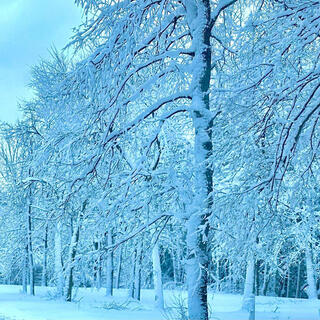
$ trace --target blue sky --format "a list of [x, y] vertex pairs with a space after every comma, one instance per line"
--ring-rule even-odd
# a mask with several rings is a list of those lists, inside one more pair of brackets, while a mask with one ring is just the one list
[[26, 86], [29, 81], [30, 67], [38, 62], [40, 57], [48, 57], [48, 48], [54, 45], [58, 48], [63, 48], [72, 34], [72, 28], [80, 24], [81, 16], [81, 10], [75, 6], [73, 0], [0, 0], [0, 121], [14, 122], [19, 116], [18, 103], [21, 99], [30, 97], [32, 93]]

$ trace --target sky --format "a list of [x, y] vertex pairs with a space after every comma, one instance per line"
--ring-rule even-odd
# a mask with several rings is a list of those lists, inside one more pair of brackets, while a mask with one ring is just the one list
[[41, 58], [45, 58], [49, 56], [48, 50], [53, 45], [60, 49], [66, 45], [72, 34], [72, 28], [78, 26], [81, 21], [81, 10], [75, 6], [73, 0], [0, 0], [0, 121], [14, 122], [21, 115], [18, 109], [18, 103], [27, 98], [32, 96], [32, 92], [27, 86], [30, 79], [30, 70], [31, 66], [37, 64]]

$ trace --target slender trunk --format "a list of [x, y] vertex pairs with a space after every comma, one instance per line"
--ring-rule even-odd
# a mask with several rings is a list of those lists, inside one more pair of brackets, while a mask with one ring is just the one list
[[230, 287], [230, 292], [234, 292], [235, 291], [234, 280], [233, 273], [234, 275], [233, 270], [233, 266], [230, 260], [228, 263], [229, 267], [229, 271]]
[[65, 300], [70, 302], [72, 299], [73, 279], [73, 274], [74, 264], [76, 253], [77, 246], [79, 238], [80, 229], [80, 225], [78, 223], [74, 230], [70, 245], [69, 256], [67, 264], [67, 270], [66, 275], [67, 279], [66, 284], [67, 289], [66, 296]]
[[43, 263], [42, 275], [42, 279], [41, 282], [42, 286], [47, 286], [47, 260], [48, 242], [48, 223], [46, 223], [45, 231], [44, 246]]
[[245, 283], [243, 298], [242, 306], [242, 310], [249, 311], [251, 298], [252, 295], [254, 290], [254, 271], [255, 267], [254, 256], [250, 255], [247, 262], [246, 276]]
[[101, 244], [100, 240], [96, 240], [98, 241], [94, 241], [94, 248], [96, 252], [97, 256], [97, 257], [95, 260], [93, 268], [94, 284], [98, 290], [101, 288], [101, 273], [102, 269], [101, 264], [101, 253], [100, 255], [101, 248]]
[[287, 288], [286, 297], [288, 298], [290, 294], [290, 267], [289, 265], [287, 272]]
[[282, 284], [281, 275], [280, 277], [279, 272], [277, 268], [274, 276], [274, 296], [281, 297]]
[[221, 260], [217, 259], [216, 264], [216, 292], [218, 292], [219, 293], [221, 289], [220, 273], [220, 261]]
[[172, 263], [173, 273], [173, 281], [175, 285], [178, 283], [178, 279], [177, 278], [178, 274], [177, 267], [176, 257], [173, 247], [171, 250]]
[[101, 289], [102, 283], [102, 261], [100, 253], [100, 252], [99, 250], [98, 265], [97, 276], [96, 283], [96, 287], [98, 290]]
[[59, 220], [57, 223], [57, 227], [55, 233], [54, 241], [55, 249], [55, 281], [58, 295], [63, 297], [64, 282], [63, 269], [62, 258], [61, 237], [61, 223]]
[[67, 290], [65, 300], [69, 302], [72, 300], [73, 279], [73, 275], [74, 265], [80, 234], [80, 230], [83, 216], [86, 204], [86, 202], [84, 202], [82, 209], [82, 210], [79, 214], [78, 219], [73, 231], [69, 250], [69, 254], [66, 273], [66, 284]]
[[[106, 296], [112, 296], [113, 292], [113, 250], [108, 250], [107, 255], [107, 259], [106, 282]], [[112, 246], [113, 239], [112, 238], [112, 231], [110, 228], [107, 232], [107, 247]]]
[[67, 264], [66, 277], [67, 277], [66, 284], [67, 289], [66, 296], [65, 300], [70, 302], [72, 299], [73, 279], [74, 260], [75, 260], [77, 244], [79, 239], [79, 232], [80, 226], [76, 224], [71, 240], [69, 252], [69, 256]]
[[28, 253], [29, 271], [30, 291], [30, 295], [35, 295], [34, 271], [33, 247], [32, 244], [32, 209], [31, 198], [32, 194], [31, 185], [29, 188], [29, 200], [27, 220], [27, 225], [28, 231], [27, 229], [28, 247]]
[[260, 266], [260, 260], [257, 260], [255, 266], [255, 295], [258, 296], [260, 295], [260, 272], [259, 274]]
[[176, 260], [176, 264], [177, 270], [176, 281], [179, 283], [185, 283], [185, 269], [182, 264], [181, 261], [184, 260], [183, 254], [179, 245], [178, 245], [176, 249], [176, 256], [175, 254]]
[[133, 295], [134, 299], [140, 300], [141, 296], [141, 272], [142, 254], [143, 254], [142, 249], [142, 245], [141, 240], [138, 245], [137, 251], [136, 262], [135, 272], [134, 283], [134, 293]]
[[193, 70], [191, 87], [192, 91], [192, 107], [194, 111], [192, 114], [193, 123], [195, 131], [194, 152], [194, 158], [196, 166], [195, 171], [195, 186], [196, 194], [194, 198], [193, 209], [190, 214], [187, 224], [187, 262], [186, 266], [188, 291], [188, 308], [189, 320], [208, 320], [208, 314], [207, 292], [209, 255], [208, 240], [208, 235], [209, 231], [208, 218], [212, 204], [212, 177], [213, 173], [211, 169], [208, 165], [208, 161], [212, 153], [212, 143], [211, 138], [212, 132], [212, 121], [208, 115], [210, 107], [209, 100], [209, 89], [211, 74], [211, 50], [210, 43], [211, 27], [210, 28], [211, 17], [210, 0], [186, 1], [187, 17], [191, 33], [193, 37], [192, 45], [195, 49], [195, 55], [193, 61], [194, 66]]
[[264, 267], [264, 275], [263, 282], [262, 293], [265, 297], [266, 296], [268, 287], [269, 280], [268, 269], [268, 265], [266, 261], [265, 260]]
[[160, 259], [159, 248], [158, 243], [155, 243], [155, 244], [152, 251], [153, 271], [154, 286], [155, 292], [155, 303], [156, 307], [160, 309], [164, 309], [164, 303], [163, 290], [162, 277], [161, 264]]
[[308, 286], [307, 290], [308, 298], [311, 299], [317, 299], [317, 294], [315, 278], [314, 272], [314, 268], [312, 258], [312, 252], [308, 244], [307, 243], [305, 251], [306, 261], [307, 280]]
[[128, 294], [129, 298], [134, 298], [134, 288], [135, 270], [136, 267], [137, 251], [135, 247], [132, 257], [131, 267], [132, 266], [131, 272], [131, 276], [129, 290]]
[[116, 288], [119, 289], [120, 287], [121, 274], [122, 260], [122, 247], [120, 247], [119, 251], [117, 267], [116, 276]]
[[300, 284], [301, 268], [301, 264], [299, 261], [297, 271], [297, 278], [296, 289], [295, 298], [299, 298], [300, 294]]
[[28, 269], [28, 247], [26, 246], [24, 251], [25, 251], [23, 256], [22, 263], [22, 281], [23, 293], [26, 294], [27, 294], [27, 281], [28, 275], [27, 277]]

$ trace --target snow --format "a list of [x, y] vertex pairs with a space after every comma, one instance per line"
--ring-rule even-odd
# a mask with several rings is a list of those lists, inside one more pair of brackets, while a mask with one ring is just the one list
[[[154, 308], [154, 294], [153, 290], [142, 290], [142, 302], [127, 299], [127, 290], [121, 289], [115, 291], [115, 297], [111, 298], [105, 297], [104, 290], [86, 289], [82, 288], [78, 290], [77, 298], [75, 302], [69, 303], [59, 300], [53, 298], [53, 288], [36, 288], [37, 297], [27, 296], [21, 293], [21, 286], [16, 286], [0, 285], [0, 317], [7, 317], [13, 320], [104, 320], [163, 320], [168, 319], [161, 311]], [[293, 299], [269, 297], [256, 297], [256, 320], [319, 320], [318, 310], [320, 309], [320, 300], [315, 300]], [[209, 294], [209, 301], [211, 305], [210, 310], [214, 308], [215, 312], [211, 313], [211, 319], [219, 320], [248, 320], [248, 313], [240, 311], [242, 299], [242, 295], [222, 294]], [[169, 306], [173, 306], [174, 301], [186, 301], [186, 292], [170, 291], [166, 290], [165, 293], [167, 311]]]

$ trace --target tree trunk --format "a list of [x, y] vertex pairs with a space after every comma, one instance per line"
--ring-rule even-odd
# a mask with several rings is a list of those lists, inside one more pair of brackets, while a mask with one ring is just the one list
[[42, 275], [42, 279], [41, 282], [42, 286], [47, 286], [47, 262], [48, 244], [48, 223], [46, 223], [45, 231], [44, 246], [43, 263]]
[[98, 240], [94, 242], [94, 247], [97, 253], [97, 257], [95, 261], [93, 270], [94, 274], [94, 281], [95, 285], [98, 290], [101, 288], [101, 275], [102, 271], [101, 256], [101, 244], [100, 240]]
[[64, 284], [63, 268], [62, 259], [61, 237], [61, 223], [59, 220], [57, 223], [57, 227], [55, 233], [54, 241], [55, 247], [55, 253], [54, 251], [55, 257], [55, 285], [56, 283], [57, 292], [59, 296], [63, 296]]
[[87, 202], [85, 201], [83, 205], [82, 209], [78, 216], [78, 219], [73, 231], [69, 250], [69, 256], [67, 265], [66, 276], [66, 284], [67, 290], [65, 300], [69, 302], [72, 300], [73, 279], [73, 275], [74, 265], [77, 249], [78, 243], [79, 242], [80, 230], [83, 216]]
[[306, 246], [305, 252], [306, 260], [307, 281], [308, 284], [307, 293], [309, 299], [317, 299], [317, 292], [315, 279], [313, 263], [312, 258], [312, 252], [308, 243]]
[[26, 294], [27, 294], [27, 281], [28, 275], [27, 277], [28, 269], [28, 246], [26, 246], [24, 251], [25, 251], [22, 261], [22, 281], [23, 293]]
[[[106, 296], [112, 296], [113, 294], [113, 250], [108, 250], [107, 255], [107, 264], [106, 269], [107, 267], [106, 274]], [[110, 228], [107, 232], [107, 247], [112, 246], [113, 240], [112, 230]]]
[[220, 259], [218, 258], [216, 262], [216, 292], [218, 292], [218, 294], [221, 290], [221, 284], [220, 269]]
[[78, 222], [74, 230], [70, 245], [69, 256], [67, 264], [67, 270], [66, 275], [67, 279], [66, 284], [67, 289], [66, 296], [65, 300], [70, 302], [72, 299], [73, 279], [74, 260], [75, 260], [77, 246], [79, 238], [80, 228], [79, 222]]
[[255, 295], [258, 296], [260, 295], [260, 272], [259, 274], [260, 268], [260, 264], [261, 264], [260, 260], [257, 260], [255, 266]]
[[286, 297], [289, 298], [290, 292], [290, 266], [288, 266], [287, 275], [287, 288]]
[[249, 303], [254, 290], [254, 271], [255, 267], [254, 256], [250, 255], [247, 262], [246, 276], [245, 283], [243, 298], [242, 306], [242, 310], [247, 311], [249, 311], [250, 303]]
[[130, 283], [129, 290], [128, 294], [129, 298], [134, 298], [134, 287], [135, 271], [136, 263], [137, 251], [135, 247], [132, 257], [131, 267], [131, 272]]
[[277, 268], [274, 276], [274, 296], [281, 297], [282, 286], [282, 282], [281, 277]]
[[264, 263], [264, 275], [263, 282], [262, 293], [265, 297], [266, 296], [268, 288], [269, 280], [268, 269], [268, 265], [266, 261]]
[[33, 247], [32, 244], [32, 212], [31, 195], [32, 197], [31, 185], [29, 188], [29, 195], [30, 199], [29, 200], [27, 220], [27, 228], [28, 228], [27, 232], [28, 246], [28, 252], [29, 272], [30, 295], [35, 295], [34, 271]]
[[177, 285], [178, 281], [178, 270], [176, 258], [176, 255], [173, 248], [172, 247], [170, 251], [171, 253], [172, 260], [173, 276], [173, 281], [175, 286]]
[[118, 261], [117, 265], [116, 278], [116, 288], [119, 289], [120, 287], [121, 274], [122, 262], [122, 247], [120, 247], [119, 250]]
[[154, 246], [152, 251], [153, 271], [154, 286], [155, 292], [155, 303], [156, 307], [160, 309], [164, 309], [164, 303], [163, 290], [162, 277], [161, 264], [160, 260], [159, 247], [157, 241]]
[[135, 268], [134, 285], [134, 291], [133, 295], [134, 299], [140, 300], [141, 296], [141, 272], [142, 254], [143, 254], [142, 249], [142, 245], [141, 240], [138, 245], [136, 259], [135, 264], [136, 264]]
[[195, 50], [195, 55], [193, 61], [194, 68], [193, 69], [191, 89], [193, 111], [192, 116], [195, 133], [194, 149], [195, 171], [195, 188], [196, 192], [187, 225], [187, 261], [186, 265], [188, 292], [188, 308], [189, 320], [208, 320], [207, 292], [209, 252], [208, 247], [208, 235], [209, 231], [208, 218], [212, 204], [212, 177], [213, 173], [211, 169], [208, 165], [208, 161], [212, 153], [212, 143], [211, 138], [212, 120], [208, 115], [210, 107], [209, 102], [209, 89], [211, 73], [211, 52], [210, 41], [211, 27], [210, 28], [211, 17], [210, 0], [200, 0], [198, 1], [187, 1], [186, 6], [188, 22], [193, 39], [192, 46]]
[[297, 271], [297, 278], [296, 289], [295, 298], [299, 298], [300, 296], [300, 284], [301, 268], [301, 264], [299, 261]]

